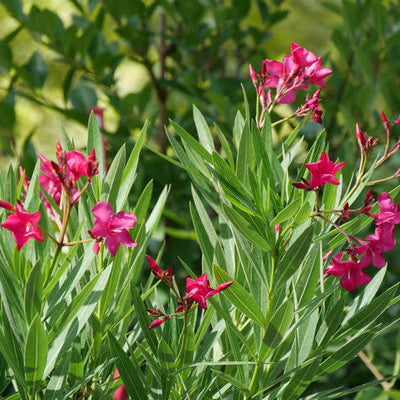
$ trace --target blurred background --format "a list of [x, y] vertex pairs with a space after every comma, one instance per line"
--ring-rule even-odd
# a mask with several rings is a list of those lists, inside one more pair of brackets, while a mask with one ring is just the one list
[[[358, 149], [354, 136], [355, 122], [371, 136], [380, 137], [380, 147], [385, 144], [385, 136], [379, 113], [382, 109], [392, 122], [400, 115], [400, 3], [396, 0], [192, 0], [0, 0], [0, 171], [6, 171], [10, 164], [23, 166], [29, 176], [37, 160], [36, 151], [53, 158], [55, 144], [64, 129], [80, 150], [86, 144], [86, 127], [89, 111], [95, 106], [104, 123], [103, 130], [110, 160], [123, 143], [130, 149], [145, 121], [149, 121], [148, 145], [173, 157], [164, 130], [172, 119], [193, 134], [192, 103], [197, 106], [212, 126], [215, 122], [229, 136], [237, 109], [243, 106], [242, 84], [255, 111], [256, 98], [248, 73], [249, 63], [258, 71], [264, 58], [279, 60], [290, 51], [290, 43], [295, 42], [323, 58], [323, 66], [334, 70], [322, 92], [323, 126], [312, 122], [305, 124], [300, 133], [306, 137], [304, 152], [320, 130], [325, 128], [330, 145], [331, 158], [339, 157], [346, 162], [344, 181], [357, 169]], [[164, 264], [178, 264], [177, 255], [190, 265], [200, 267], [200, 255], [189, 215], [190, 187], [185, 173], [146, 149], [142, 154], [139, 179], [131, 198], [133, 204], [145, 183], [152, 178], [159, 191], [168, 183], [172, 187], [162, 229], [152, 251], [156, 254], [161, 243], [165, 243]], [[382, 373], [392, 375], [399, 349], [397, 333], [372, 344], [367, 351]], [[371, 379], [370, 372], [356, 358], [353, 364], [343, 369], [329, 382], [318, 383], [326, 389], [343, 384], [351, 386]], [[380, 177], [390, 176], [400, 166], [400, 158], [397, 154], [380, 169]], [[392, 253], [389, 282], [400, 278], [399, 251]], [[375, 388], [359, 393], [356, 400], [379, 399], [381, 389]], [[276, 139], [286, 135], [293, 122], [287, 122], [276, 133]], [[392, 181], [379, 187], [379, 191], [388, 190], [394, 186]], [[395, 125], [393, 143], [398, 141], [400, 129]]]

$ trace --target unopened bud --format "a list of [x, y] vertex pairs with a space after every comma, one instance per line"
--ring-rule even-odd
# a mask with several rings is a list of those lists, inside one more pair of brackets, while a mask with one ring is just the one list
[[359, 145], [361, 149], [365, 149], [366, 143], [365, 133], [363, 132], [362, 131], [358, 123], [356, 123], [356, 137], [358, 141]]
[[255, 87], [257, 87], [257, 75], [253, 67], [251, 66], [253, 65], [249, 65], [249, 74], [252, 81]]
[[166, 320], [164, 319], [158, 319], [154, 320], [149, 326], [149, 329], [151, 329], [160, 325]]

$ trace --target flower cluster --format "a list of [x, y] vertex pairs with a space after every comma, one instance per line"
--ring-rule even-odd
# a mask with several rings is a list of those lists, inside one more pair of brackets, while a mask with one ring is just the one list
[[[370, 265], [381, 269], [387, 264], [383, 254], [392, 251], [395, 245], [394, 232], [395, 225], [400, 223], [400, 214], [398, 206], [394, 204], [388, 193], [382, 193], [377, 196], [379, 211], [378, 215], [371, 213], [371, 205], [373, 201], [372, 190], [367, 191], [363, 206], [357, 209], [351, 209], [347, 201], [339, 210], [320, 210], [319, 205], [319, 192], [327, 182], [338, 186], [339, 182], [335, 175], [346, 164], [342, 162], [335, 163], [330, 160], [327, 154], [323, 151], [319, 161], [313, 163], [305, 164], [311, 175], [310, 180], [302, 178], [302, 182], [293, 182], [294, 186], [303, 190], [316, 192], [316, 210], [311, 214], [321, 218], [332, 226], [346, 237], [349, 247], [335, 256], [325, 270], [326, 275], [341, 276], [340, 283], [346, 290], [352, 291], [370, 281], [371, 277], [365, 273], [364, 269]], [[363, 214], [373, 218], [375, 222], [375, 232], [363, 239], [349, 235], [335, 222], [327, 217], [326, 214], [333, 214], [339, 217], [338, 223], [349, 220], [352, 214], [359, 215]], [[369, 156], [379, 139], [369, 137], [357, 123], [355, 134], [360, 150], [361, 158], [357, 179], [349, 194], [354, 193], [366, 175], [366, 167]], [[386, 134], [387, 139], [384, 153], [374, 166], [378, 166], [385, 160], [398, 151], [400, 147], [398, 141], [391, 150], [390, 144], [392, 125], [382, 111], [381, 118]], [[391, 176], [380, 180], [385, 180], [399, 176], [398, 171]], [[371, 181], [369, 186], [380, 181]], [[394, 123], [398, 123], [399, 119]]]
[[[261, 69], [257, 74], [251, 64], [249, 67], [250, 73], [250, 77], [256, 90], [258, 98], [262, 108], [261, 116], [266, 112], [270, 112], [275, 104], [284, 104], [293, 103], [296, 98], [297, 91], [309, 88], [309, 84], [313, 84], [320, 87], [326, 87], [325, 78], [333, 72], [329, 69], [322, 67], [322, 59], [316, 56], [311, 52], [295, 43], [291, 43], [291, 54], [285, 56], [281, 62], [268, 59], [263, 60]], [[292, 116], [305, 116], [309, 110], [312, 112], [312, 119], [317, 122], [321, 123], [322, 109], [318, 106], [321, 100], [319, 99], [320, 89], [311, 97], [307, 96], [306, 103], [295, 112]], [[259, 127], [262, 123], [262, 116], [259, 121]]]
[[184, 315], [193, 310], [197, 306], [199, 306], [205, 310], [207, 309], [207, 299], [210, 297], [215, 295], [230, 286], [234, 282], [225, 282], [219, 285], [214, 289], [210, 287], [210, 283], [206, 274], [202, 275], [196, 279], [188, 278], [186, 280], [186, 293], [182, 297], [174, 284], [172, 267], [167, 267], [167, 270], [162, 270], [154, 259], [147, 255], [145, 256], [154, 275], [168, 286], [174, 293], [177, 299], [178, 305], [174, 313], [167, 314], [158, 309], [146, 309], [155, 319], [150, 325], [149, 328], [157, 327], [170, 318], [176, 316]]
[[[87, 241], [95, 241], [93, 248], [96, 254], [99, 250], [99, 243], [104, 240], [106, 246], [111, 256], [115, 256], [120, 244], [129, 247], [135, 247], [136, 243], [132, 239], [127, 229], [133, 228], [136, 222], [136, 216], [130, 213], [124, 212], [113, 213], [112, 206], [107, 202], [98, 202], [92, 209], [94, 217], [94, 226], [89, 232], [90, 238], [75, 242], [66, 241], [67, 227], [72, 207], [79, 202], [83, 194], [90, 186], [92, 177], [99, 173], [98, 166], [94, 149], [87, 158], [79, 151], [64, 151], [61, 145], [57, 142], [56, 149], [56, 157], [58, 162], [51, 161], [42, 155], [38, 154], [41, 164], [40, 169], [39, 182], [42, 188], [41, 194], [46, 209], [50, 217], [55, 223], [59, 231], [56, 238], [38, 225], [42, 214], [38, 212], [31, 214], [26, 211], [21, 200], [14, 206], [5, 201], [0, 200], [0, 207], [11, 211], [1, 226], [11, 231], [19, 251], [30, 238], [43, 241], [43, 234], [47, 235], [58, 247], [66, 246]], [[19, 173], [23, 179], [23, 187], [26, 193], [29, 183], [23, 171]], [[78, 182], [83, 177], [87, 178], [85, 182], [79, 189]]]
[[340, 283], [346, 290], [353, 291], [358, 286], [368, 283], [372, 279], [362, 270], [371, 264], [379, 269], [386, 265], [386, 261], [382, 253], [387, 253], [394, 249], [396, 242], [393, 235], [395, 224], [400, 224], [400, 213], [398, 210], [398, 205], [394, 204], [388, 193], [378, 194], [379, 214], [368, 214], [375, 219], [375, 232], [364, 239], [354, 238], [360, 245], [355, 247], [353, 239], [350, 246], [346, 251], [348, 258], [347, 262], [342, 260], [343, 252], [339, 252], [337, 256], [332, 258], [332, 262], [328, 266], [325, 271], [326, 274], [337, 276], [341, 276]]

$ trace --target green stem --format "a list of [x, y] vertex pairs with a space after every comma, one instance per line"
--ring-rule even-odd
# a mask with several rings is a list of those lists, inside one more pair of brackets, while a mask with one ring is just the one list
[[98, 256], [98, 271], [101, 272], [103, 271], [104, 265], [104, 246], [105, 245], [101, 244]]
[[367, 157], [366, 155], [362, 153], [358, 172], [356, 181], [353, 187], [342, 202], [342, 206], [348, 201], [360, 185], [364, 177], [367, 161]]
[[53, 273], [54, 268], [57, 261], [61, 252], [62, 246], [61, 244], [57, 242], [57, 246], [53, 257], [52, 262], [48, 270], [46, 275], [44, 287], [46, 287], [50, 280]]

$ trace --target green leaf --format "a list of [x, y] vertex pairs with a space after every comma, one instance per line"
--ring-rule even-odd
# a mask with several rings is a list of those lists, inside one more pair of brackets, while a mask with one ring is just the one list
[[30, 324], [36, 314], [40, 314], [42, 305], [43, 281], [41, 271], [41, 263], [37, 263], [31, 270], [26, 284], [24, 300], [25, 304], [25, 311], [27, 318], [28, 323]]
[[126, 165], [121, 179], [120, 186], [118, 192], [118, 196], [116, 201], [116, 205], [118, 210], [123, 209], [128, 198], [131, 189], [135, 181], [135, 176], [141, 150], [146, 140], [147, 130], [148, 125], [146, 121], [143, 127], [136, 142], [133, 150], [130, 155]]
[[106, 178], [103, 185], [103, 191], [101, 199], [107, 201], [114, 206], [117, 200], [119, 193], [120, 184], [122, 177], [123, 173], [123, 169], [125, 165], [125, 158], [126, 152], [125, 145], [123, 145], [118, 152], [114, 158], [112, 163], [107, 173]]
[[224, 282], [233, 281], [234, 283], [224, 290], [223, 294], [227, 297], [230, 302], [241, 312], [256, 323], [263, 328], [265, 327], [265, 318], [262, 312], [257, 303], [254, 299], [249, 292], [246, 291], [244, 287], [237, 282], [223, 270], [219, 267], [217, 265], [213, 265], [213, 271], [218, 284], [220, 284]]
[[30, 387], [33, 394], [38, 390], [38, 385], [41, 381], [45, 368], [48, 349], [48, 342], [45, 330], [39, 314], [38, 313], [33, 320], [29, 328], [24, 353], [24, 359], [25, 375], [27, 383]]
[[8, 323], [7, 319], [2, 316], [5, 320], [1, 322], [4, 326], [5, 332], [3, 333], [0, 329], [0, 351], [6, 361], [8, 365], [12, 370], [14, 374], [18, 386], [26, 387], [27, 385], [24, 374], [23, 347], [19, 345], [13, 331]]
[[51, 376], [46, 388], [44, 394], [43, 400], [55, 400], [62, 399], [65, 392], [65, 388], [69, 375], [70, 353], [67, 354], [60, 363], [55, 370], [53, 375]]
[[237, 211], [227, 206], [223, 205], [223, 210], [226, 215], [228, 219], [240, 234], [241, 234], [259, 248], [267, 252], [271, 251], [271, 248], [267, 242], [265, 238], [264, 238], [258, 233], [254, 230], [253, 226], [249, 224], [249, 219], [246, 219], [240, 215]]
[[288, 205], [276, 215], [270, 223], [270, 226], [273, 227], [284, 222], [293, 216], [299, 209], [299, 198], [288, 204]]
[[310, 216], [312, 210], [310, 204], [307, 202], [305, 202], [296, 215], [294, 219], [294, 222], [296, 225], [300, 225], [306, 221]]
[[176, 123], [172, 121], [172, 125], [175, 130], [182, 140], [185, 143], [202, 158], [206, 161], [210, 163], [211, 163], [211, 159], [210, 152], [206, 150], [205, 146], [200, 143], [189, 133], [177, 124]]
[[193, 105], [193, 116], [197, 131], [199, 137], [199, 141], [207, 152], [210, 153], [215, 150], [213, 136], [209, 128], [205, 119], [201, 113], [195, 105]]
[[166, 374], [167, 375], [171, 374], [176, 368], [176, 357], [168, 343], [166, 342], [164, 338], [161, 337], [158, 348], [158, 355], [160, 363], [162, 368]]
[[370, 331], [367, 331], [350, 339], [347, 343], [333, 353], [333, 354], [320, 364], [319, 377], [336, 370], [345, 364], [366, 346], [371, 339], [375, 336], [374, 330]]
[[148, 315], [145, 308], [144, 303], [137, 289], [132, 285], [132, 301], [135, 308], [135, 313], [141, 328], [143, 334], [147, 342], [150, 347], [153, 354], [157, 354], [157, 348], [158, 346], [156, 336], [153, 330], [149, 329], [149, 327], [151, 320]]
[[[70, 321], [59, 335], [50, 343], [46, 368], [44, 373], [44, 377], [47, 377], [49, 373], [53, 370], [58, 360], [70, 349], [71, 345], [87, 322], [95, 309], [108, 280], [111, 270], [111, 266], [108, 266], [90, 282], [91, 291], [86, 290], [84, 293], [85, 297], [83, 304], [79, 304], [79, 308], [75, 302], [75, 307], [70, 311], [75, 315], [68, 315]], [[83, 295], [82, 294], [78, 301], [82, 300]], [[93, 287], [92, 281], [96, 281]]]
[[6, 7], [11, 14], [12, 15], [18, 20], [21, 20], [23, 16], [23, 8], [21, 0], [2, 0], [2, 5]]
[[345, 322], [343, 329], [350, 329], [356, 332], [364, 329], [378, 318], [390, 305], [390, 303], [398, 289], [400, 282], [390, 288], [380, 295], [374, 299], [368, 304], [362, 308], [356, 311], [354, 316], [353, 316]]
[[298, 399], [299, 397], [304, 391], [311, 382], [316, 374], [321, 360], [314, 360], [313, 362], [309, 363], [297, 370], [286, 386], [285, 386], [280, 398], [287, 400]]
[[294, 310], [292, 302], [287, 298], [274, 313], [267, 327], [263, 338], [262, 339], [260, 355], [261, 353], [261, 359], [265, 359], [266, 356], [282, 342], [284, 336], [292, 321], [294, 317]]
[[229, 143], [221, 129], [220, 129], [218, 125], [215, 125], [215, 129], [221, 145], [221, 147], [226, 156], [229, 165], [233, 170], [234, 168], [234, 160], [231, 148]]
[[29, 60], [26, 64], [19, 69], [19, 73], [28, 84], [35, 88], [42, 88], [46, 80], [48, 73], [48, 69], [47, 65], [42, 57], [39, 52], [36, 51]]
[[241, 137], [237, 154], [236, 163], [236, 174], [238, 178], [242, 182], [246, 182], [246, 176], [248, 167], [253, 164], [254, 160], [253, 153], [254, 155], [253, 149], [251, 143], [251, 138], [249, 124], [246, 120], [246, 122], [243, 129], [243, 133]]
[[13, 62], [12, 57], [12, 53], [7, 43], [3, 41], [0, 41], [0, 65], [2, 72], [6, 72], [9, 71], [12, 66]]
[[312, 243], [313, 233], [313, 226], [308, 226], [304, 231], [297, 239], [286, 251], [284, 256], [280, 259], [278, 264], [276, 268], [276, 279], [275, 283], [276, 287], [279, 287], [291, 277], [296, 271], [304, 261], [305, 257], [308, 252], [310, 248], [310, 243]]
[[[84, 82], [78, 82], [69, 92], [68, 98], [71, 102], [74, 108], [79, 111], [86, 113], [91, 107], [95, 107], [97, 102], [97, 97], [95, 89], [91, 86]], [[88, 146], [89, 153], [92, 147]], [[96, 155], [98, 158], [97, 150]]]
[[[88, 126], [87, 151], [90, 153], [94, 148], [95, 152], [96, 158], [99, 164], [98, 169], [99, 167], [99, 175], [98, 180], [102, 181], [106, 170], [104, 150], [104, 143], [95, 114], [92, 112], [89, 117]], [[85, 108], [86, 111], [89, 107]], [[96, 179], [92, 179], [93, 182]], [[96, 178], [97, 176], [93, 177]]]
[[142, 373], [139, 366], [135, 360], [130, 360], [119, 344], [111, 333], [112, 332], [108, 332], [108, 338], [112, 354], [114, 354], [117, 358], [116, 362], [118, 371], [130, 397], [133, 400], [147, 400], [148, 398], [146, 388], [147, 386]]

